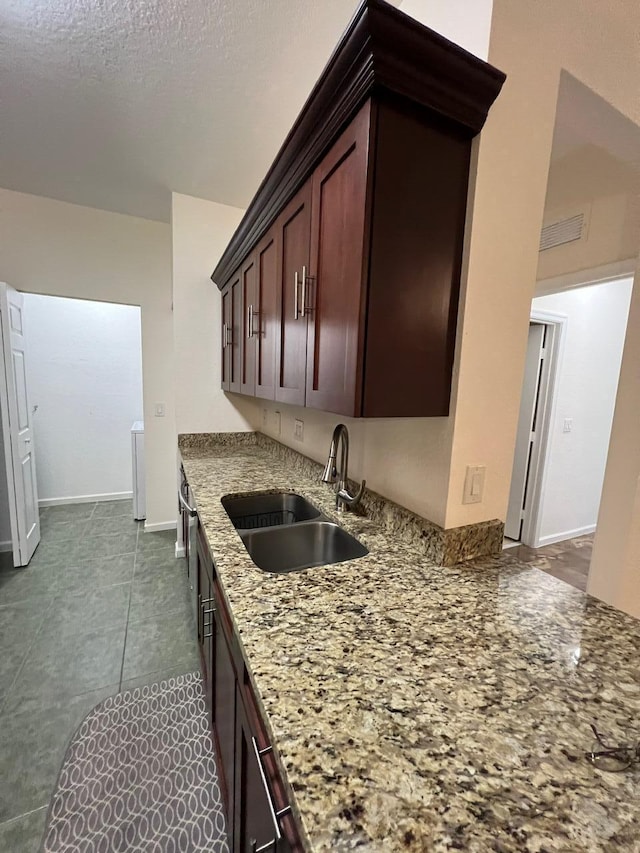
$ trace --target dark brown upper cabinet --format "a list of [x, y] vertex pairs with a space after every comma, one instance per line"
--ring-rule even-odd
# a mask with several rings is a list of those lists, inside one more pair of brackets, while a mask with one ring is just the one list
[[252, 253], [242, 267], [241, 274], [241, 318], [240, 325], [241, 331], [240, 354], [240, 392], [249, 395], [255, 395], [256, 365], [256, 352], [255, 317], [258, 306], [257, 293], [257, 275], [255, 254]]
[[305, 404], [305, 389], [307, 338], [307, 313], [304, 306], [304, 299], [307, 292], [309, 272], [311, 206], [311, 182], [308, 181], [285, 208], [276, 223], [278, 247], [278, 278], [277, 323], [278, 330], [276, 352], [277, 369], [275, 399], [281, 402], [300, 405]]
[[[231, 311], [232, 340], [230, 356], [223, 348], [223, 388], [357, 417], [446, 416], [449, 411], [472, 138], [480, 131], [505, 79], [503, 74], [381, 0], [363, 0], [211, 277], [223, 292], [223, 324]], [[256, 336], [236, 336], [234, 286], [249, 264], [252, 271], [253, 298], [259, 305]], [[255, 252], [267, 246], [268, 263], [264, 274]], [[256, 366], [249, 383], [239, 379], [246, 363]]]
[[221, 331], [221, 382], [223, 390], [229, 391], [231, 387], [231, 349], [228, 343], [229, 341], [230, 330], [232, 326], [231, 289], [230, 284], [222, 290]]
[[242, 356], [242, 273], [239, 269], [224, 289], [222, 295], [222, 310], [221, 314], [222, 324], [221, 334], [222, 348], [222, 388], [227, 391], [240, 392], [242, 387], [241, 372]]
[[368, 101], [313, 173], [312, 184], [311, 259], [309, 284], [305, 290], [303, 305], [308, 316], [306, 393], [305, 402], [307, 406], [348, 415], [361, 415], [362, 355], [366, 291], [363, 265], [368, 238], [365, 228], [371, 105]]
[[276, 374], [276, 351], [279, 328], [277, 321], [278, 303], [280, 291], [277, 262], [278, 253], [275, 229], [271, 228], [256, 247], [257, 304], [252, 327], [256, 350], [256, 363], [255, 396], [267, 399], [275, 400]]

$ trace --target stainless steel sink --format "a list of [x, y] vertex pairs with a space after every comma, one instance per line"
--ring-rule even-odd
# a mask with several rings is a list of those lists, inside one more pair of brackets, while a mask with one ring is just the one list
[[284, 573], [312, 567], [336, 563], [365, 556], [369, 550], [339, 526], [324, 519], [306, 523], [260, 530], [242, 531], [240, 535], [254, 563], [263, 571], [277, 573]]
[[236, 497], [232, 496], [223, 497], [221, 502], [235, 527], [239, 530], [245, 530], [293, 524], [317, 518], [322, 514], [313, 505], [301, 496], [294, 493], [286, 493], [267, 493]]

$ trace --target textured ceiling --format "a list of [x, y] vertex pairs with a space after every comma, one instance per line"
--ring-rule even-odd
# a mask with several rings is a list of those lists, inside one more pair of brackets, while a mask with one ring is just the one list
[[241, 207], [246, 207], [358, 3], [354, 0], [0, 0], [0, 186], [153, 219], [169, 221], [171, 190]]

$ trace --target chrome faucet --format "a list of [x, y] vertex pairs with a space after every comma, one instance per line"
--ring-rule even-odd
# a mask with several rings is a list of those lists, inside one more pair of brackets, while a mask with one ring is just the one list
[[[335, 427], [331, 441], [328, 460], [321, 478], [322, 482], [332, 484], [337, 482], [336, 493], [336, 511], [342, 512], [349, 508], [357, 505], [363, 494], [366, 483], [364, 479], [354, 497], [347, 491], [348, 477], [348, 465], [349, 437], [347, 427], [341, 423]], [[336, 464], [338, 445], [341, 441], [340, 468], [339, 473]]]

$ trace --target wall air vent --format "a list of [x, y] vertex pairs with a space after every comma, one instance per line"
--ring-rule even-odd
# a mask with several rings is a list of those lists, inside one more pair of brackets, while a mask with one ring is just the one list
[[583, 237], [585, 222], [585, 217], [584, 212], [573, 216], [549, 223], [542, 228], [539, 249], [540, 252], [581, 239]]

